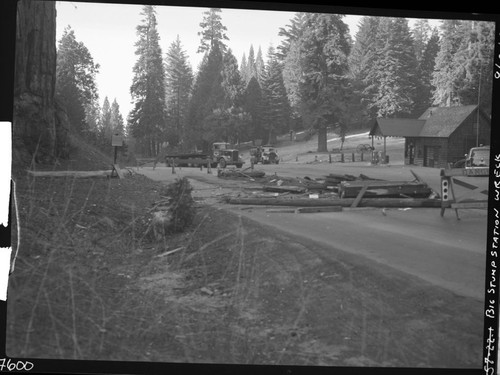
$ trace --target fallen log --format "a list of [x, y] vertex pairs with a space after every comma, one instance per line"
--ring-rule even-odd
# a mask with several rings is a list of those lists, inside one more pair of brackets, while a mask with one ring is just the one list
[[82, 178], [105, 177], [109, 177], [112, 172], [111, 170], [91, 171], [35, 171], [27, 170], [28, 174], [34, 177], [67, 177]]
[[263, 191], [268, 192], [276, 192], [280, 193], [284, 192], [297, 193], [304, 193], [306, 192], [306, 188], [301, 187], [297, 186], [286, 186], [280, 185], [282, 186], [263, 186]]
[[427, 184], [418, 182], [402, 182], [386, 181], [366, 180], [364, 181], [348, 181], [340, 183], [339, 190], [341, 197], [346, 198], [352, 198], [357, 196], [364, 186], [367, 186], [367, 190], [364, 194], [365, 197], [376, 196], [397, 197], [404, 196], [408, 196], [416, 198], [425, 198], [430, 196], [433, 191]]
[[[346, 207], [350, 207], [355, 200], [354, 198], [334, 199], [311, 199], [303, 198], [291, 199], [269, 198], [228, 198], [225, 202], [230, 204], [253, 205], [285, 206], [300, 207], [338, 206]], [[425, 198], [364, 198], [358, 203], [357, 207], [394, 207], [398, 208], [413, 207], [430, 207], [441, 208], [441, 200]]]
[[341, 212], [342, 210], [342, 206], [341, 206], [335, 205], [337, 206], [328, 206], [308, 207], [301, 207], [296, 209], [294, 213], [310, 213], [331, 212]]

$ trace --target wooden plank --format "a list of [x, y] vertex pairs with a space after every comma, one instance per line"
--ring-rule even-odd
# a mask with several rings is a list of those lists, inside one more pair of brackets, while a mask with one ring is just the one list
[[464, 168], [453, 168], [449, 169], [441, 169], [441, 171], [440, 175], [443, 176], [447, 177], [460, 176], [466, 176], [466, 173]]
[[461, 202], [453, 203], [451, 204], [451, 208], [458, 209], [467, 209], [476, 208], [487, 209], [488, 207], [488, 202], [486, 201], [478, 201], [474, 202]]
[[365, 184], [360, 191], [354, 201], [351, 206], [351, 208], [353, 208], [357, 207], [363, 196], [364, 195], [368, 188], [368, 184]]
[[[454, 178], [453, 181], [456, 184], [463, 187], [467, 188], [471, 190], [475, 190], [479, 188], [479, 187], [468, 183]], [[488, 190], [483, 190], [479, 192], [486, 195], [488, 195]]]
[[120, 179], [123, 179], [124, 177], [124, 176], [118, 164], [113, 164], [113, 170], [116, 171], [117, 174]]
[[324, 207], [302, 207], [295, 210], [296, 213], [310, 213], [329, 212], [341, 212], [342, 210], [342, 206], [326, 206]]

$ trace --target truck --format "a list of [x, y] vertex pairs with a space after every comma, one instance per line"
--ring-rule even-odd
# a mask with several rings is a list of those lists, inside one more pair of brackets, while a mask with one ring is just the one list
[[264, 146], [260, 146], [251, 148], [250, 150], [251, 162], [254, 164], [258, 164], [259, 162], [263, 164], [279, 164], [279, 158], [277, 150], [274, 146], [270, 145], [266, 145]]
[[165, 161], [167, 166], [172, 166], [172, 165], [180, 167], [195, 167], [208, 166], [208, 162], [212, 168], [219, 166], [223, 168], [229, 165], [234, 165], [238, 168], [241, 168], [244, 163], [237, 149], [232, 148], [230, 144], [226, 142], [216, 142], [212, 144], [212, 148], [210, 153], [193, 152], [191, 153], [184, 153], [166, 154], [162, 157]]

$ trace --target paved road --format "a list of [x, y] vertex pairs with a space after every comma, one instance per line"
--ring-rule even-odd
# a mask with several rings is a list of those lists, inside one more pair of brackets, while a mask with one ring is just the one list
[[482, 299], [484, 292], [484, 278], [486, 243], [486, 214], [471, 209], [461, 214], [462, 218], [459, 222], [451, 212], [443, 218], [439, 214], [439, 210], [429, 209], [385, 210], [385, 216], [380, 209], [359, 209], [334, 213], [301, 214], [269, 212], [268, 208], [255, 207], [250, 210], [232, 206], [233, 211], [257, 221], [271, 225], [290, 234], [308, 238], [332, 247], [332, 255], [335, 248], [370, 259], [392, 267], [464, 296]]
[[[347, 209], [342, 212], [305, 214], [268, 212], [268, 207], [225, 206], [229, 209], [249, 218], [275, 227], [285, 232], [319, 242], [332, 248], [332, 252], [341, 250], [372, 261], [378, 262], [423, 279], [461, 295], [482, 300], [484, 296], [484, 278], [487, 229], [487, 214], [485, 210], [460, 210], [461, 220], [457, 220], [453, 211], [447, 210], [444, 217], [440, 217], [440, 209], [391, 209], [384, 212], [380, 209]], [[408, 168], [401, 167], [369, 169], [362, 165], [358, 166], [304, 165], [283, 164], [278, 166], [265, 166], [266, 173], [270, 174], [318, 177], [330, 173], [350, 173], [356, 175], [362, 172], [372, 177], [407, 181], [413, 178]], [[224, 182], [216, 177], [194, 168], [184, 168], [172, 176], [170, 168], [158, 167], [153, 171], [150, 167], [139, 170], [145, 175], [156, 180], [169, 181], [176, 177], [186, 176], [197, 181], [194, 194], [206, 197], [212, 197], [224, 193]], [[424, 168], [412, 168], [434, 188], [439, 189], [440, 180], [438, 169]], [[468, 183], [473, 183], [482, 188], [487, 186], [487, 178], [467, 178]], [[463, 193], [467, 190], [457, 187], [458, 193]]]

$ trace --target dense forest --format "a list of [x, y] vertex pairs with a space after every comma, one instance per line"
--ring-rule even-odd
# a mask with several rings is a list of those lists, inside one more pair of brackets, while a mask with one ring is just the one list
[[158, 32], [155, 6], [148, 5], [142, 8], [140, 24], [136, 26], [136, 61], [130, 86], [133, 108], [124, 121], [117, 100], [105, 97], [101, 107], [95, 81], [99, 69], [90, 52], [68, 25], [57, 45], [55, 99], [62, 107], [70, 125], [94, 144], [106, 148], [112, 133], [122, 133], [138, 155], [155, 156], [164, 141], [179, 150], [206, 150], [214, 140], [235, 143], [260, 140], [264, 143], [274, 143], [278, 135], [308, 129], [318, 133], [318, 151], [326, 151], [328, 129], [336, 131], [342, 136], [351, 130], [363, 127], [376, 117], [418, 117], [430, 106], [453, 106], [479, 103], [486, 113], [491, 113], [491, 96], [494, 37], [494, 24], [488, 21], [443, 20], [439, 28], [432, 28], [426, 19], [418, 19], [411, 28], [408, 20], [404, 18], [366, 16], [361, 19], [354, 40], [341, 14], [296, 13], [287, 25], [280, 28], [281, 42], [276, 48], [271, 46], [263, 53], [260, 46], [255, 50], [253, 44], [238, 62], [230, 47], [230, 40], [223, 22], [223, 9], [212, 8], [203, 13], [199, 33], [200, 40], [198, 52], [203, 54], [202, 61], [194, 72], [179, 36], [169, 45], [162, 46]]

